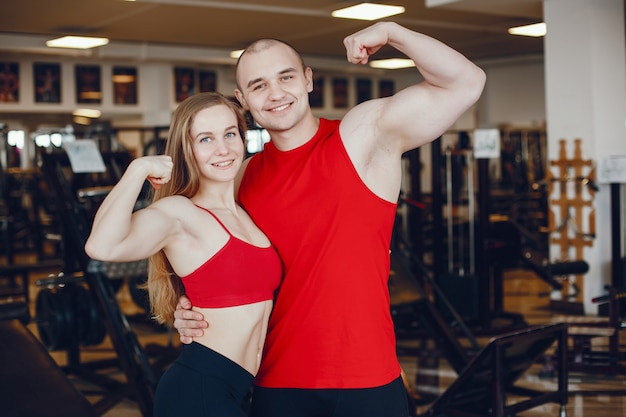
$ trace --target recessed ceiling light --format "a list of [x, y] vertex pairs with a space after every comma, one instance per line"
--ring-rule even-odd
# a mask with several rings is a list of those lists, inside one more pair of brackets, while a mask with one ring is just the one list
[[529, 25], [522, 26], [509, 28], [508, 33], [513, 35], [517, 35], [535, 37], [540, 37], [545, 36], [547, 31], [547, 27], [545, 23], [537, 23]]
[[368, 3], [362, 3], [357, 5], [341, 9], [336, 10], [331, 13], [332, 16], [338, 18], [342, 18], [364, 20], [374, 20], [399, 14], [404, 13], [405, 8], [401, 6], [397, 6]]
[[435, 7], [451, 3], [455, 3], [461, 0], [425, 0], [425, 6], [428, 8]]
[[101, 46], [105, 45], [109, 43], [109, 39], [105, 38], [88, 37], [74, 36], [65, 36], [63, 37], [47, 41], [46, 44], [49, 47], [67, 48], [80, 49], [87, 49]]
[[373, 68], [388, 69], [398, 69], [405, 68], [414, 67], [415, 65], [414, 61], [410, 59], [393, 58], [391, 59], [385, 59], [372, 61], [368, 64]]

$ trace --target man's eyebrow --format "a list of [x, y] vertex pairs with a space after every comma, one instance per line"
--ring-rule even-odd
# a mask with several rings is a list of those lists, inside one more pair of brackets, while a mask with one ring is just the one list
[[263, 80], [263, 78], [261, 77], [254, 79], [248, 82], [247, 85], [248, 88], [257, 83]]
[[[295, 68], [291, 67], [289, 67], [279, 72], [278, 75], [282, 75], [288, 73], [294, 72], [298, 71]], [[247, 85], [248, 88], [257, 83], [262, 81], [264, 79], [263, 77], [259, 77], [248, 82]]]

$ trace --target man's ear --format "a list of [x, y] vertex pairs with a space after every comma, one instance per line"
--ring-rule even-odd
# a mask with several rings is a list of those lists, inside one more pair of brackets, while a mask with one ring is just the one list
[[306, 83], [307, 88], [307, 92], [310, 93], [313, 91], [313, 78], [312, 71], [311, 67], [306, 67], [305, 71], [304, 72]]
[[249, 111], [249, 108], [245, 99], [242, 93], [239, 89], [235, 89], [235, 96], [244, 110]]

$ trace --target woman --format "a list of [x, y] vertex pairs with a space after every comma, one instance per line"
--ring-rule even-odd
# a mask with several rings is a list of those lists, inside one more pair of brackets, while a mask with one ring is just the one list
[[[244, 158], [245, 119], [241, 108], [219, 93], [204, 93], [188, 97], [174, 112], [164, 155], [143, 157], [133, 160], [120, 180], [103, 202], [95, 217], [91, 233], [85, 248], [90, 257], [104, 261], [125, 262], [151, 257], [147, 287], [154, 316], [160, 323], [171, 323], [178, 298], [185, 293], [193, 302], [196, 309], [210, 319], [211, 326], [189, 346], [184, 346], [180, 356], [160, 379], [155, 396], [155, 416], [244, 416], [241, 406], [259, 366], [274, 294], [282, 275], [282, 264], [269, 240], [234, 199], [234, 180]], [[152, 204], [133, 213], [133, 209], [146, 178], [156, 190]]]

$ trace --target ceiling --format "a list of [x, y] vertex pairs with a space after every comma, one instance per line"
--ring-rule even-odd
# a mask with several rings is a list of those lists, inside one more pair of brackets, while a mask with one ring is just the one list
[[[119, 0], [18, 0], [0, 4], [0, 34], [30, 34], [54, 37], [58, 35], [80, 35], [109, 37], [112, 41], [235, 49], [243, 48], [251, 41], [261, 37], [279, 38], [290, 43], [304, 55], [331, 58], [344, 58], [343, 37], [372, 23], [370, 22], [332, 18], [329, 13], [337, 8], [353, 5], [357, 1], [309, 0], [138, 0], [134, 2]], [[385, 3], [404, 6], [407, 13], [389, 18], [409, 28], [432, 36], [448, 44], [473, 60], [496, 59], [543, 53], [543, 39], [508, 35], [507, 27], [540, 22], [542, 18], [542, 0], [389, 0]], [[389, 47], [380, 50], [377, 57], [399, 56]], [[12, 45], [0, 45], [0, 53], [12, 51]], [[442, 4], [436, 7], [426, 7], [427, 2]]]

